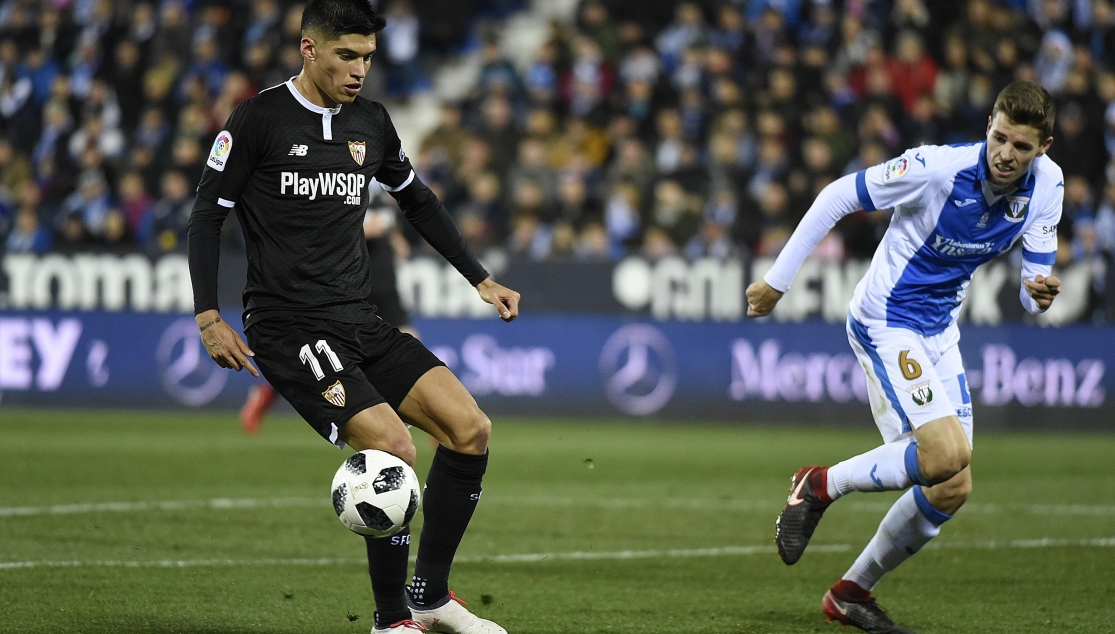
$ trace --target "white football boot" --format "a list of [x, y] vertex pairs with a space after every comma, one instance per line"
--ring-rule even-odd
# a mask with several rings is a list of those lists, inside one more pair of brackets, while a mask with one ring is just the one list
[[374, 627], [371, 634], [414, 634], [417, 632], [426, 632], [427, 628], [417, 621], [413, 620], [404, 620], [393, 624], [385, 628], [380, 628]]
[[443, 605], [436, 608], [424, 609], [410, 602], [410, 607], [413, 618], [424, 626], [427, 631], [448, 634], [507, 634], [506, 629], [491, 621], [478, 617], [470, 612], [464, 607], [467, 603], [450, 591], [448, 601]]

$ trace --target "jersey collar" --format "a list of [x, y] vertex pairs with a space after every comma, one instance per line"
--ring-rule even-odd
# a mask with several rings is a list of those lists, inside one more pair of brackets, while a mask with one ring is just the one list
[[334, 108], [327, 108], [315, 105], [299, 92], [293, 84], [294, 76], [285, 82], [285, 84], [290, 92], [300, 105], [314, 113], [325, 115], [325, 114], [334, 115], [338, 114], [341, 108], [340, 104]]

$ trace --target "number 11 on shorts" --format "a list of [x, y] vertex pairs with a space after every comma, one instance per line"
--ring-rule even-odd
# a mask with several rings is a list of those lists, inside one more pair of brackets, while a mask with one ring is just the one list
[[[299, 357], [304, 364], [309, 364], [314, 375], [317, 380], [322, 380], [325, 376], [321, 366], [317, 358], [314, 354], [309, 344], [305, 344], [300, 350]], [[331, 365], [335, 371], [340, 372], [343, 368], [342, 364], [337, 356], [331, 349], [325, 340], [320, 340], [316, 342], [315, 348], [319, 352], [325, 354]]]

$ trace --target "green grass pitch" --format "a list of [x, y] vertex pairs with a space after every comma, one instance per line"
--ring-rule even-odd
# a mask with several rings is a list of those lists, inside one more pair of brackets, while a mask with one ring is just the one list
[[[245, 438], [232, 414], [16, 410], [0, 408], [0, 633], [349, 634], [370, 631], [373, 608], [361, 540], [335, 520], [328, 498], [328, 483], [343, 457], [291, 416], [274, 416], [258, 437]], [[476, 612], [502, 624], [513, 634], [596, 633], [795, 633], [840, 631], [819, 612], [820, 597], [868, 541], [895, 494], [854, 494], [830, 509], [800, 564], [786, 568], [772, 549], [773, 525], [794, 468], [807, 463], [830, 463], [876, 446], [878, 437], [869, 421], [859, 430], [498, 420], [482, 502], [461, 548], [451, 584]], [[1062, 434], [985, 434], [976, 438], [973, 497], [936, 542], [882, 582], [876, 594], [897, 621], [925, 633], [1115, 632], [1115, 437]], [[422, 479], [432, 454], [424, 438], [416, 437]]]

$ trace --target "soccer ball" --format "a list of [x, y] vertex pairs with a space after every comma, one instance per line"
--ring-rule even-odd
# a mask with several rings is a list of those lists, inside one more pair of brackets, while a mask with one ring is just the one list
[[394, 535], [407, 526], [418, 510], [420, 495], [419, 482], [415, 473], [403, 460], [391, 454], [376, 450], [364, 450], [349, 457], [340, 467], [333, 478], [331, 490], [334, 509], [341, 522], [352, 531], [365, 536], [382, 537]]

